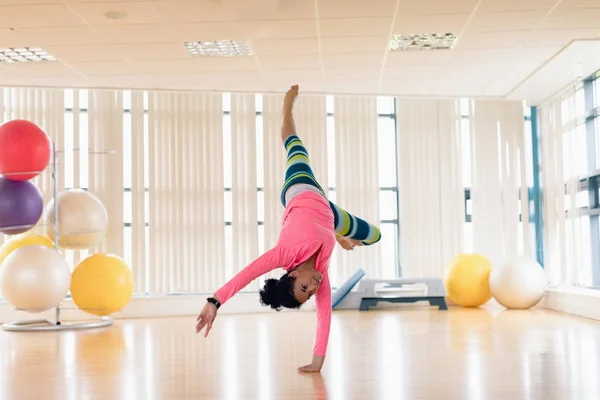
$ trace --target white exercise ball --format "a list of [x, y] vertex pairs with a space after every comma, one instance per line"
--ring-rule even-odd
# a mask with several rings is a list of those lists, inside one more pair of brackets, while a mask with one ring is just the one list
[[[70, 189], [60, 192], [57, 197], [58, 201], [58, 223], [59, 243], [62, 248], [74, 250], [79, 250], [88, 249], [97, 244], [105, 237], [108, 227], [108, 215], [106, 209], [98, 197], [91, 193], [82, 189]], [[47, 235], [55, 242], [54, 227], [55, 219], [54, 198], [48, 204], [45, 211], [45, 219], [47, 226]]]
[[508, 261], [499, 267], [493, 268], [489, 278], [490, 289], [495, 300], [508, 309], [527, 309], [533, 307], [541, 300], [545, 293], [547, 288], [547, 281], [545, 272], [541, 265], [533, 259], [528, 257], [519, 257]]
[[13, 251], [4, 261], [0, 270], [0, 291], [5, 299], [16, 308], [33, 312], [40, 312], [57, 306], [66, 296], [69, 290], [71, 281], [71, 272], [68, 264], [63, 255], [56, 250], [43, 245], [29, 245]]

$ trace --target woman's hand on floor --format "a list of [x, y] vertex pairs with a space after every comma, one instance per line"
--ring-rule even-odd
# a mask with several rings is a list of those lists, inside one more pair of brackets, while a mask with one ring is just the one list
[[321, 356], [314, 355], [313, 358], [312, 364], [311, 364], [297, 368], [299, 372], [308, 373], [319, 373], [324, 363], [324, 361], [325, 357]]
[[197, 318], [196, 332], [197, 334], [206, 326], [206, 330], [204, 336], [207, 337], [209, 333], [212, 328], [213, 321], [214, 321], [217, 315], [217, 309], [215, 305], [211, 303], [207, 302], [206, 304]]
[[303, 366], [298, 368], [299, 373], [300, 372], [307, 373], [315, 373], [320, 372], [320, 369], [315, 367], [311, 364], [309, 365]]

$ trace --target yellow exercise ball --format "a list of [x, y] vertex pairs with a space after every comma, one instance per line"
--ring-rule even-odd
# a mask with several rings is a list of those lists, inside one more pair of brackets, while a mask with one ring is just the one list
[[489, 282], [489, 277], [492, 270], [492, 264], [490, 260], [483, 256], [478, 254], [462, 254], [455, 257], [450, 261], [445, 279], [445, 283], [447, 294], [451, 301], [463, 307], [478, 307], [488, 302], [492, 297]]
[[79, 308], [88, 313], [100, 316], [105, 316], [121, 310], [129, 301], [133, 293], [134, 284], [132, 272], [124, 261], [120, 257], [110, 254], [98, 253], [88, 257], [78, 264], [72, 275], [70, 292], [74, 302]]
[[20, 248], [31, 245], [40, 245], [51, 248], [54, 248], [54, 244], [48, 237], [38, 234], [31, 232], [27, 232], [14, 236], [0, 247], [0, 267], [3, 261], [14, 251]]

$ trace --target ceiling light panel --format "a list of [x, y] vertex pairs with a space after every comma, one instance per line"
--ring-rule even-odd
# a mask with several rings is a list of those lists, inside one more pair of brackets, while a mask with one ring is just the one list
[[24, 47], [20, 48], [0, 48], [0, 64], [24, 63], [47, 62], [52, 62], [57, 61], [55, 57], [51, 55], [46, 51], [40, 48], [28, 47]]
[[441, 34], [437, 33], [428, 33], [424, 34], [393, 35], [389, 47], [390, 51], [405, 51], [428, 50], [450, 50], [454, 44], [457, 38], [457, 35], [453, 33], [445, 33]]
[[190, 54], [195, 57], [209, 57], [213, 56], [220, 57], [251, 56], [253, 54], [250, 42], [246, 40], [218, 40], [216, 41], [188, 41], [184, 42], [184, 45]]

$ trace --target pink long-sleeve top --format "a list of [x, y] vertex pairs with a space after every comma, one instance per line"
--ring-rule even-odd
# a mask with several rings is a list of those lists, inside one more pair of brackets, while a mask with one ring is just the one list
[[282, 219], [282, 227], [276, 246], [262, 255], [247, 266], [215, 293], [222, 305], [252, 281], [260, 276], [278, 268], [282, 268], [289, 272], [318, 252], [315, 263], [315, 269], [324, 276], [315, 295], [317, 314], [317, 328], [314, 355], [325, 356], [327, 348], [330, 328], [332, 307], [331, 290], [328, 274], [329, 262], [336, 243], [334, 224], [334, 216], [327, 199], [317, 193], [306, 191], [292, 198], [288, 203]]

